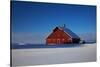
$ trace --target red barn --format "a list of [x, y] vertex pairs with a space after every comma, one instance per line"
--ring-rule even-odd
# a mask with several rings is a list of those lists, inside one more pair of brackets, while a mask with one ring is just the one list
[[53, 31], [46, 39], [46, 44], [54, 45], [55, 44], [65, 44], [78, 43], [80, 42], [80, 38], [74, 33], [70, 30], [64, 26], [62, 27], [56, 27]]

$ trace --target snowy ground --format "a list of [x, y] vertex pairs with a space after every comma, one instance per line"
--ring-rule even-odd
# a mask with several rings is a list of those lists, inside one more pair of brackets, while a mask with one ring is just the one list
[[12, 65], [15, 66], [25, 66], [36, 65], [51, 64], [68, 63], [81, 62], [85, 62], [96, 61], [96, 44], [87, 44], [85, 45], [80, 47], [68, 48], [46, 48], [36, 49], [38, 48], [34, 49], [12, 49]]

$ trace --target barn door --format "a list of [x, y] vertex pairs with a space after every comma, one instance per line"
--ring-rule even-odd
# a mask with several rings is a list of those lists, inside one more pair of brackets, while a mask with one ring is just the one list
[[60, 44], [60, 39], [57, 39], [57, 44]]

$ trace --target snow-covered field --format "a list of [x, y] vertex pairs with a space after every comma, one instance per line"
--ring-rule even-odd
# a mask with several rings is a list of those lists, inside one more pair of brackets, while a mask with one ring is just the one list
[[96, 44], [85, 44], [84, 46], [71, 48], [42, 48], [38, 49], [40, 48], [33, 49], [35, 48], [31, 49], [12, 49], [12, 65], [15, 66], [25, 66], [36, 65], [51, 64], [67, 63], [80, 62], [85, 62], [96, 61]]

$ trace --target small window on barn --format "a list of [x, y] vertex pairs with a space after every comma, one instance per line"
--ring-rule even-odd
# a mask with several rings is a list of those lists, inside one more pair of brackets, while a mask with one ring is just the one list
[[60, 41], [62, 39], [57, 39], [57, 41]]
[[62, 39], [63, 42], [65, 39]]
[[61, 39], [56, 39], [59, 40]]
[[61, 43], [60, 42], [60, 39], [57, 39], [57, 44]]

